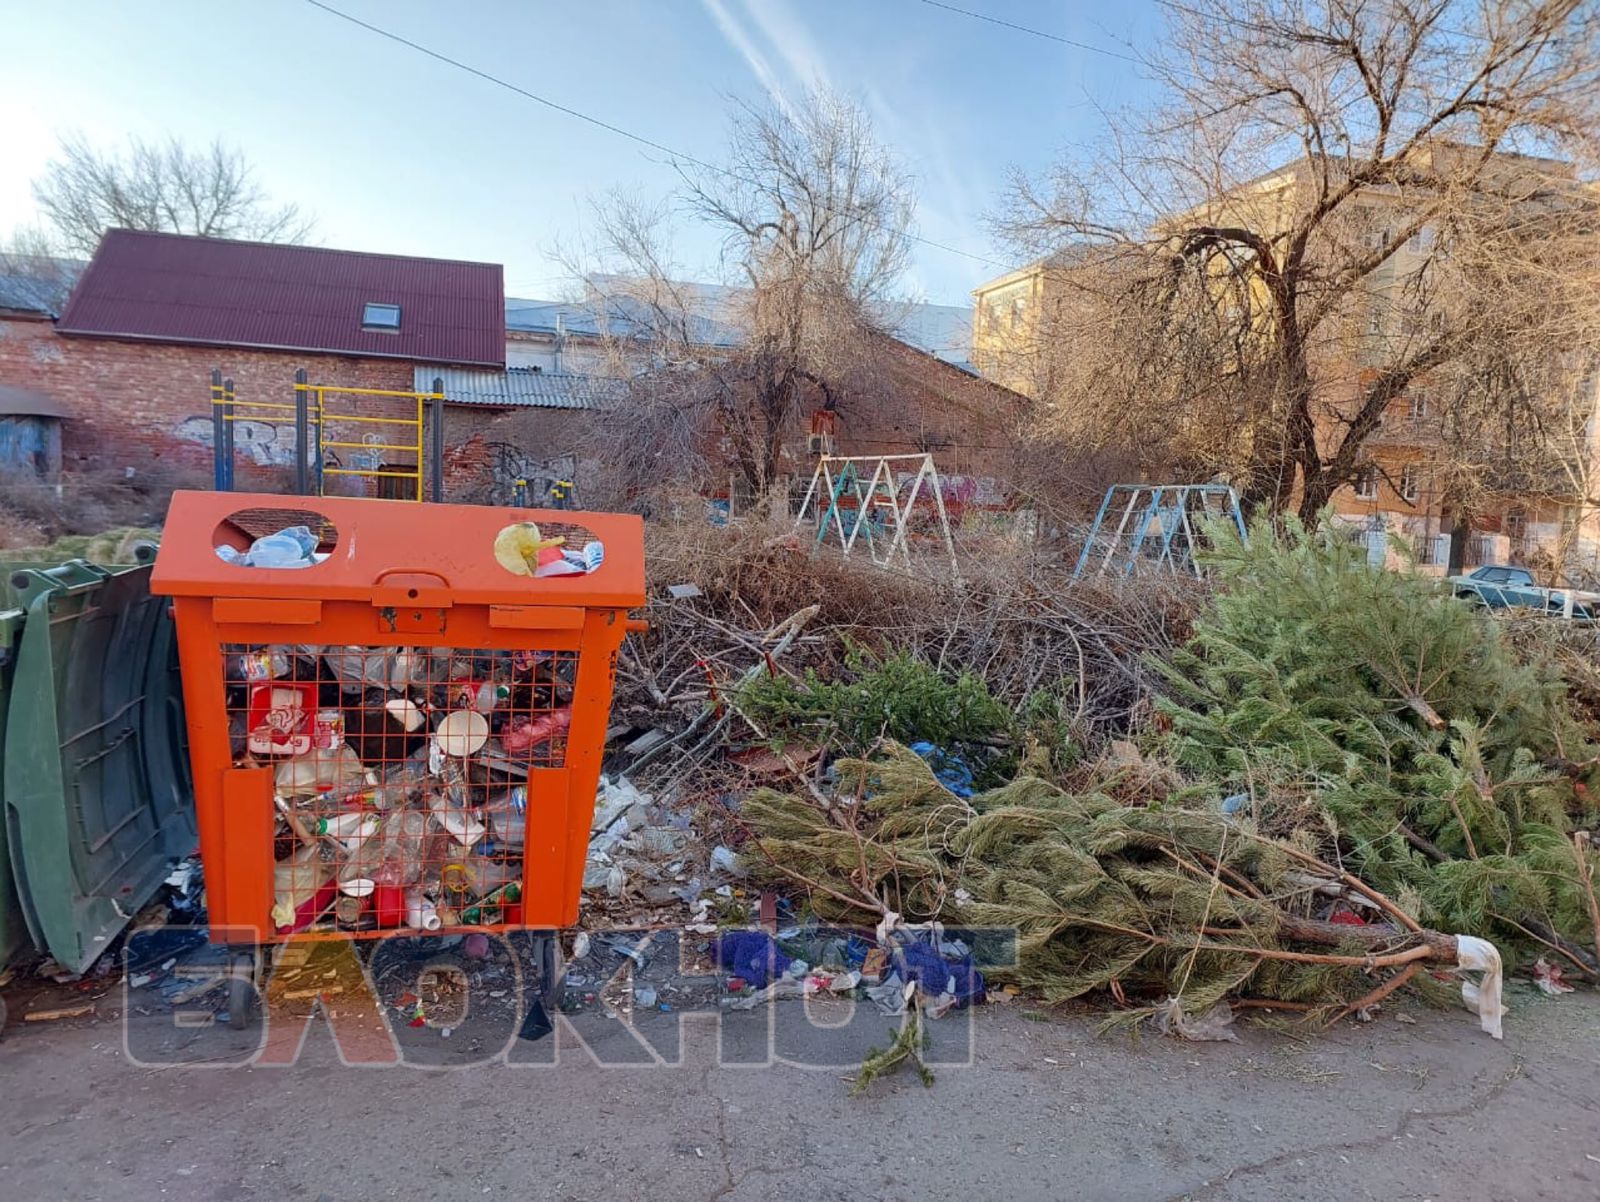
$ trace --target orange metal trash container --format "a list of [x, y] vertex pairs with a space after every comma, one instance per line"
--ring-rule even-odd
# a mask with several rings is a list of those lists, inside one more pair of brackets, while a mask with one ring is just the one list
[[[200, 840], [214, 941], [236, 943], [427, 930], [558, 928], [575, 923], [618, 654], [631, 608], [644, 604], [642, 522], [630, 515], [405, 504], [382, 500], [179, 492], [173, 498], [150, 588], [174, 598]], [[309, 567], [264, 567], [231, 563], [260, 536], [300, 525]]]

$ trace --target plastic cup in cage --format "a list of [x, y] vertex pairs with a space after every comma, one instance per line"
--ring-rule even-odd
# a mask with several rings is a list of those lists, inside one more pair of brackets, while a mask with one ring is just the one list
[[488, 740], [489, 724], [484, 716], [472, 710], [457, 710], [449, 713], [441, 720], [434, 734], [434, 740], [442, 753], [456, 757], [470, 756], [480, 750]]
[[417, 732], [425, 723], [425, 716], [422, 710], [411, 700], [404, 698], [394, 698], [385, 702], [385, 711], [408, 733]]
[[344, 744], [345, 726], [343, 713], [337, 709], [319, 710], [315, 716], [313, 730], [313, 745], [322, 750], [336, 750]]

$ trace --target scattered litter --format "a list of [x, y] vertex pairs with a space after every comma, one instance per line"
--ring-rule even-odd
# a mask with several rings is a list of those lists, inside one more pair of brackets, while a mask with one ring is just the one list
[[93, 1003], [70, 1006], [31, 1011], [24, 1015], [24, 1022], [37, 1022], [56, 1021], [94, 1014], [95, 1008]]
[[307, 526], [301, 525], [287, 528], [255, 539], [247, 550], [242, 552], [229, 544], [216, 546], [216, 555], [225, 562], [236, 566], [252, 568], [294, 569], [311, 567], [324, 562], [329, 554], [318, 551], [319, 540]]
[[1457, 937], [1458, 966], [1463, 970], [1481, 971], [1483, 975], [1477, 983], [1464, 979], [1462, 986], [1462, 998], [1465, 1005], [1478, 1013], [1482, 1029], [1496, 1039], [1502, 1039], [1502, 1022], [1505, 1011], [1501, 990], [1502, 980], [1502, 964], [1499, 951], [1491, 942], [1471, 936], [1461, 935]]
[[1574, 987], [1565, 983], [1563, 970], [1561, 966], [1551, 963], [1543, 957], [1539, 957], [1532, 966], [1531, 973], [1533, 982], [1538, 989], [1546, 995], [1553, 996], [1574, 992]]
[[911, 743], [909, 749], [930, 764], [937, 779], [956, 796], [970, 798], [974, 791], [974, 779], [972, 770], [960, 755], [946, 751], [927, 741]]
[[1161, 1034], [1174, 1034], [1189, 1041], [1223, 1041], [1238, 1042], [1238, 1036], [1231, 1028], [1235, 1015], [1228, 1002], [1220, 1001], [1203, 1013], [1192, 1017], [1186, 1014], [1181, 998], [1169, 997], [1166, 1001], [1157, 1006], [1150, 1019]]

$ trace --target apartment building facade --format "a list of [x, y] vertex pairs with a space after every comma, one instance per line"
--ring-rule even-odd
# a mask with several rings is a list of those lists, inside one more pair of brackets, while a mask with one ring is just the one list
[[[1530, 406], [1562, 415], [1564, 453], [1539, 461], [1480, 448], [1481, 467], [1466, 467], [1450, 438], [1451, 403], [1474, 382], [1420, 374], [1389, 405], [1363, 445], [1364, 462], [1356, 480], [1336, 491], [1331, 503], [1334, 520], [1380, 549], [1390, 535], [1406, 549], [1390, 561], [1411, 561], [1419, 571], [1441, 575], [1487, 562], [1533, 567], [1553, 583], [1567, 578], [1600, 584], [1600, 372], [1579, 363]], [[1397, 189], [1368, 188], [1355, 199], [1345, 235], [1355, 244], [1392, 252], [1363, 282], [1360, 310], [1318, 349], [1315, 414], [1318, 440], [1330, 446], [1379, 368], [1446, 320], [1447, 304], [1430, 310], [1415, 282], [1436, 253], [1445, 253], [1432, 226], [1416, 227], [1411, 201]], [[1062, 326], [1074, 286], [1076, 259], [1057, 255], [988, 281], [974, 290], [973, 364], [985, 375], [1037, 399], [1051, 396], [1052, 340], [1072, 340], [1075, 332]], [[1259, 230], [1283, 229], [1312, 181], [1304, 164], [1289, 166], [1244, 184], [1206, 212], [1208, 220], [1235, 219]], [[1506, 156], [1505, 173], [1534, 171], [1578, 184], [1571, 164]], [[1463, 471], [1478, 471], [1470, 510], [1455, 504]]]

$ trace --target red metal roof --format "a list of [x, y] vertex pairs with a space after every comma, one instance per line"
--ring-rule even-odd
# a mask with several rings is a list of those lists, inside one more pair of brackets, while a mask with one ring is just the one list
[[[503, 270], [501, 265], [353, 252], [313, 247], [248, 242], [117, 229], [106, 233], [56, 325], [61, 334], [398, 358], [427, 363], [504, 366]], [[362, 330], [363, 309], [370, 302], [400, 305], [401, 321], [399, 332]]]

